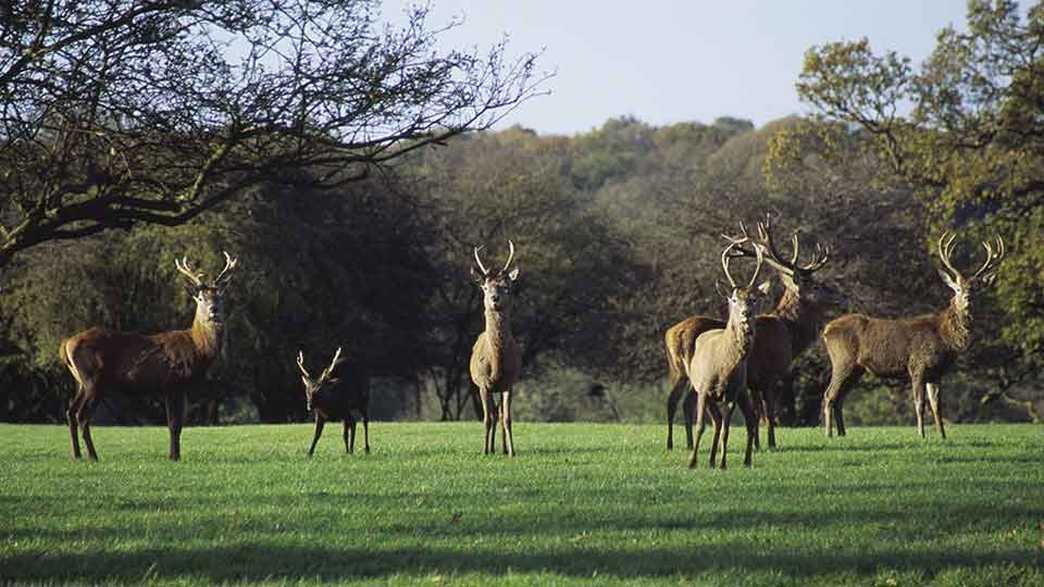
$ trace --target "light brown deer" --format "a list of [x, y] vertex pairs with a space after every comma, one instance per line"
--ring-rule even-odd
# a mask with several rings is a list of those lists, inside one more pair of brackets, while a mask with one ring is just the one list
[[[790, 397], [792, 383], [791, 362], [815, 341], [822, 326], [825, 309], [843, 302], [844, 296], [838, 290], [815, 279], [814, 274], [829, 262], [829, 249], [817, 245], [812, 261], [799, 265], [800, 251], [799, 233], [795, 232], [792, 238], [793, 248], [790, 260], [786, 261], [772, 240], [770, 219], [757, 223], [757, 237], [751, 237], [742, 223], [740, 237], [725, 236], [730, 241], [746, 239], [763, 252], [765, 262], [775, 268], [785, 290], [773, 311], [756, 317], [754, 346], [748, 359], [748, 382], [755, 410], [767, 421], [768, 447], [776, 448], [775, 428], [778, 424], [779, 397]], [[672, 449], [672, 425], [677, 403], [684, 393], [685, 377], [684, 367], [691, 358], [695, 340], [702, 332], [714, 328], [723, 328], [724, 322], [704, 316], [692, 316], [672, 326], [665, 335], [671, 389], [668, 399], [668, 450]], [[694, 399], [686, 395], [683, 407], [688, 447], [692, 447], [692, 430]], [[736, 251], [751, 258], [756, 256], [752, 250], [739, 246]], [[760, 447], [759, 437], [755, 436], [755, 446]], [[784, 388], [780, 394], [777, 383], [781, 383]]]
[[59, 347], [60, 357], [77, 383], [77, 392], [67, 411], [73, 458], [81, 458], [77, 429], [79, 425], [90, 460], [98, 459], [90, 431], [90, 418], [95, 406], [109, 392], [135, 395], [158, 394], [165, 398], [170, 441], [169, 459], [180, 459], [180, 435], [185, 412], [187, 387], [201, 380], [220, 352], [224, 336], [224, 293], [238, 261], [226, 253], [224, 268], [213, 281], [204, 282], [204, 274], [194, 271], [185, 259], [175, 261], [176, 268], [190, 282], [196, 307], [193, 323], [189, 329], [146, 335], [95, 327], [64, 340]]
[[510, 306], [512, 285], [518, 278], [520, 270], [516, 267], [509, 271], [515, 252], [513, 243], [509, 240], [509, 258], [501, 270], [492, 272], [483, 265], [479, 254], [481, 247], [474, 248], [474, 257], [480, 273], [472, 272], [483, 292], [485, 329], [476, 339], [470, 360], [470, 376], [478, 389], [483, 411], [483, 421], [485, 433], [484, 454], [495, 453], [495, 428], [498, 417], [493, 394], [500, 393], [501, 397], [499, 420], [502, 428], [504, 454], [515, 456], [511, 417], [511, 393], [520, 376], [521, 366], [521, 351], [510, 330]]
[[[767, 282], [758, 288], [754, 287], [763, 262], [761, 249], [755, 247], [756, 267], [749, 283], [744, 288], [737, 285], [729, 270], [730, 261], [733, 257], [733, 249], [741, 243], [735, 240], [727, 245], [721, 256], [722, 268], [731, 288], [726, 297], [729, 306], [728, 319], [724, 328], [709, 330], [697, 336], [688, 373], [696, 400], [696, 435], [689, 463], [690, 469], [696, 466], [699, 445], [704, 429], [704, 414], [709, 411], [715, 428], [710, 455], [710, 466], [714, 468], [720, 441], [721, 456], [720, 468], [725, 470], [730, 421], [737, 401], [746, 422], [747, 438], [744, 465], [751, 466], [751, 454], [757, 423], [748, 394], [746, 379], [747, 372], [746, 361], [753, 344], [755, 331], [754, 315], [758, 300], [768, 290]], [[725, 404], [725, 414], [720, 411], [719, 404]]]
[[926, 391], [936, 429], [941, 437], [946, 439], [939, 402], [939, 383], [957, 356], [968, 348], [971, 342], [971, 299], [981, 286], [991, 284], [995, 277], [998, 264], [1004, 256], [1004, 241], [998, 237], [995, 246], [986, 241], [982, 242], [987, 257], [976, 273], [967, 279], [951, 263], [956, 235], [945, 232], [938, 241], [938, 252], [942, 265], [939, 274], [954, 294], [949, 305], [936, 313], [901, 319], [879, 319], [860, 314], [848, 314], [831, 321], [823, 331], [823, 340], [832, 364], [832, 376], [823, 399], [823, 420], [827, 436], [833, 436], [832, 424], [836, 421], [839, 435], [844, 436], [843, 404], [846, 394], [866, 370], [884, 379], [910, 379], [918, 432], [924, 439], [924, 403]]
[[305, 367], [303, 351], [298, 351], [297, 364], [302, 374], [305, 391], [307, 410], [315, 412], [315, 423], [313, 439], [307, 454], [312, 456], [322, 433], [326, 421], [344, 420], [343, 438], [347, 454], [353, 453], [356, 436], [356, 421], [353, 417], [353, 412], [359, 412], [364, 427], [364, 452], [369, 453], [368, 423], [369, 381], [368, 375], [359, 363], [341, 358], [342, 348], [338, 347], [328, 367], [321, 372], [318, 377], [312, 377]]

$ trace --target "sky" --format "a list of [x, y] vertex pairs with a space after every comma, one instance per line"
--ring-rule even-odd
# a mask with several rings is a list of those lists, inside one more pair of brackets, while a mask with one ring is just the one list
[[[800, 101], [794, 88], [806, 49], [815, 44], [867, 37], [876, 51], [894, 50], [920, 63], [932, 50], [937, 32], [948, 25], [963, 28], [966, 0], [646, 0], [635, 2], [582, 0], [431, 0], [430, 26], [440, 26], [463, 14], [465, 23], [442, 36], [443, 48], [489, 47], [507, 34], [512, 54], [544, 49], [538, 68], [556, 73], [544, 86], [552, 93], [527, 101], [498, 124], [499, 129], [517, 124], [545, 134], [573, 134], [599, 127], [609, 118], [630, 115], [657, 126], [688, 120], [709, 123], [722, 115], [748, 119], [758, 126], [787, 115], [810, 113], [812, 108]], [[383, 0], [383, 17], [394, 22], [413, 1]]]

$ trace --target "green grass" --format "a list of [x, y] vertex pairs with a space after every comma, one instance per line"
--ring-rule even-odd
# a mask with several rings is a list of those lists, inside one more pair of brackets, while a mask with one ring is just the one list
[[819, 430], [781, 430], [782, 451], [755, 454], [753, 470], [742, 468], [742, 427], [731, 438], [729, 471], [687, 470], [687, 451], [665, 452], [661, 425], [516, 424], [517, 459], [481, 456], [481, 424], [373, 424], [373, 454], [342, 455], [339, 426], [328, 428], [314, 458], [304, 456], [312, 428], [301, 425], [185, 429], [182, 463], [166, 461], [166, 431], [158, 428], [94, 428], [101, 463], [72, 462], [64, 427], [0, 425], [0, 582], [189, 583], [225, 582], [405, 584], [567, 584], [585, 582], [628, 584], [909, 584], [978, 585], [1044, 584], [1044, 427], [1027, 425], [953, 426], [947, 441], [917, 439], [913, 428], [853, 428], [846, 439], [826, 440]]

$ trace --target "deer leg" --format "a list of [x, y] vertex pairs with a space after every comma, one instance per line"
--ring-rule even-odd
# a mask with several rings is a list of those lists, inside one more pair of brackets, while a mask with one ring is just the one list
[[[830, 357], [833, 363], [831, 379], [823, 398], [823, 421], [827, 437], [833, 437], [834, 411], [834, 403], [837, 402], [837, 412], [839, 420], [844, 396], [850, 386], [856, 382], [862, 373], [862, 369], [857, 368], [852, 361], [845, 359], [837, 359]], [[839, 425], [839, 434], [842, 432]]]
[[479, 391], [481, 404], [483, 412], [484, 438], [484, 445], [483, 454], [490, 454], [492, 443], [492, 429], [494, 423], [492, 419], [491, 408], [491, 398], [488, 390], [480, 387]]
[[925, 390], [924, 381], [918, 376], [912, 377], [913, 399], [918, 433], [922, 438], [926, 438], [924, 427]]
[[942, 439], [946, 439], [944, 428], [939, 402], [939, 384], [935, 383], [928, 383], [926, 386], [929, 404], [935, 424], [936, 429]]
[[179, 392], [169, 393], [166, 399], [166, 407], [170, 440], [169, 459], [175, 461], [180, 460], [180, 436], [185, 415], [186, 403], [186, 397], [184, 393]]
[[696, 414], [695, 412], [696, 421], [695, 426], [696, 430], [695, 439], [689, 462], [689, 468], [695, 468], [697, 463], [697, 457], [699, 444], [705, 428], [705, 422], [704, 418], [706, 402], [706, 397], [695, 392], [692, 393], [697, 396], [696, 401]]
[[90, 418], [93, 412], [96, 396], [86, 395], [80, 404], [77, 411], [76, 418], [83, 437], [89, 460], [98, 461], [98, 456], [95, 450], [90, 429]]
[[[681, 379], [672, 382], [671, 389], [667, 401], [667, 438], [666, 445], [668, 451], [673, 450], [673, 422], [676, 412], [678, 403], [685, 392], [685, 385], [686, 381]], [[691, 427], [690, 430], [690, 438], [689, 447], [691, 447]]]
[[838, 435], [840, 437], [846, 436], [846, 429], [844, 421], [843, 410], [845, 401], [843, 397], [838, 401], [836, 403], [836, 410], [834, 411], [835, 423], [837, 427]]
[[343, 438], [345, 445], [346, 453], [350, 454], [354, 453], [355, 429], [355, 423], [350, 410], [346, 410], [343, 423]]
[[726, 468], [727, 446], [731, 424], [731, 420], [736, 404], [735, 400], [727, 403], [727, 407], [724, 413], [723, 418], [721, 441], [721, 452], [720, 469], [725, 470]]
[[82, 404], [85, 400], [85, 391], [83, 385], [78, 385], [77, 393], [71, 401], [66, 412], [70, 432], [72, 447], [72, 458], [79, 459], [82, 457], [79, 443], [79, 436], [77, 422], [77, 414]]
[[504, 433], [507, 444], [507, 454], [513, 458], [516, 454], [513, 444], [513, 437], [511, 413], [511, 390], [502, 393], [502, 402]]
[[745, 450], [744, 467], [751, 467], [751, 459], [754, 439], [757, 434], [758, 423], [756, 414], [754, 410], [748, 394], [741, 394], [739, 399], [741, 412], [744, 418], [747, 435], [747, 440]]
[[368, 407], [364, 407], [362, 411], [362, 419], [364, 431], [364, 452], [368, 455], [370, 452], [370, 447], [368, 435], [368, 424], [369, 420], [368, 413]]
[[314, 436], [310, 447], [308, 451], [308, 456], [311, 457], [314, 453], [315, 448], [324, 428], [325, 423], [325, 419], [317, 410], [315, 417]]
[[690, 393], [683, 396], [683, 423], [686, 435], [686, 448], [691, 449], [693, 446], [693, 434], [694, 412], [697, 401], [696, 397]]
[[710, 468], [714, 468], [718, 451], [720, 448], [722, 424], [722, 414], [717, 404], [713, 401], [708, 403], [707, 408], [713, 423], [713, 432], [712, 443], [709, 462]]
[[775, 450], [777, 446], [775, 432], [777, 420], [778, 398], [775, 388], [776, 382], [766, 386], [766, 392], [762, 393], [762, 407], [767, 425], [767, 442], [769, 450]]

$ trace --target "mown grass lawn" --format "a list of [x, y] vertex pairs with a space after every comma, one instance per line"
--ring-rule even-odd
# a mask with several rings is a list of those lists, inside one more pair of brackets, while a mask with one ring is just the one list
[[780, 451], [755, 454], [753, 470], [741, 468], [742, 426], [730, 441], [731, 470], [686, 469], [686, 451], [665, 452], [661, 425], [516, 424], [517, 459], [481, 456], [481, 424], [373, 424], [373, 454], [344, 455], [338, 427], [328, 428], [314, 458], [304, 456], [312, 429], [305, 425], [188, 428], [183, 435], [183, 462], [167, 462], [165, 428], [94, 428], [100, 463], [72, 462], [65, 427], [0, 425], [0, 582], [159, 583], [199, 584], [217, 582], [455, 584], [566, 584], [584, 582], [643, 584], [713, 583], [722, 584], [1044, 584], [1044, 427], [1027, 425], [952, 426], [951, 439], [920, 441], [912, 428], [852, 428], [847, 438], [827, 441], [817, 429], [782, 430]]

